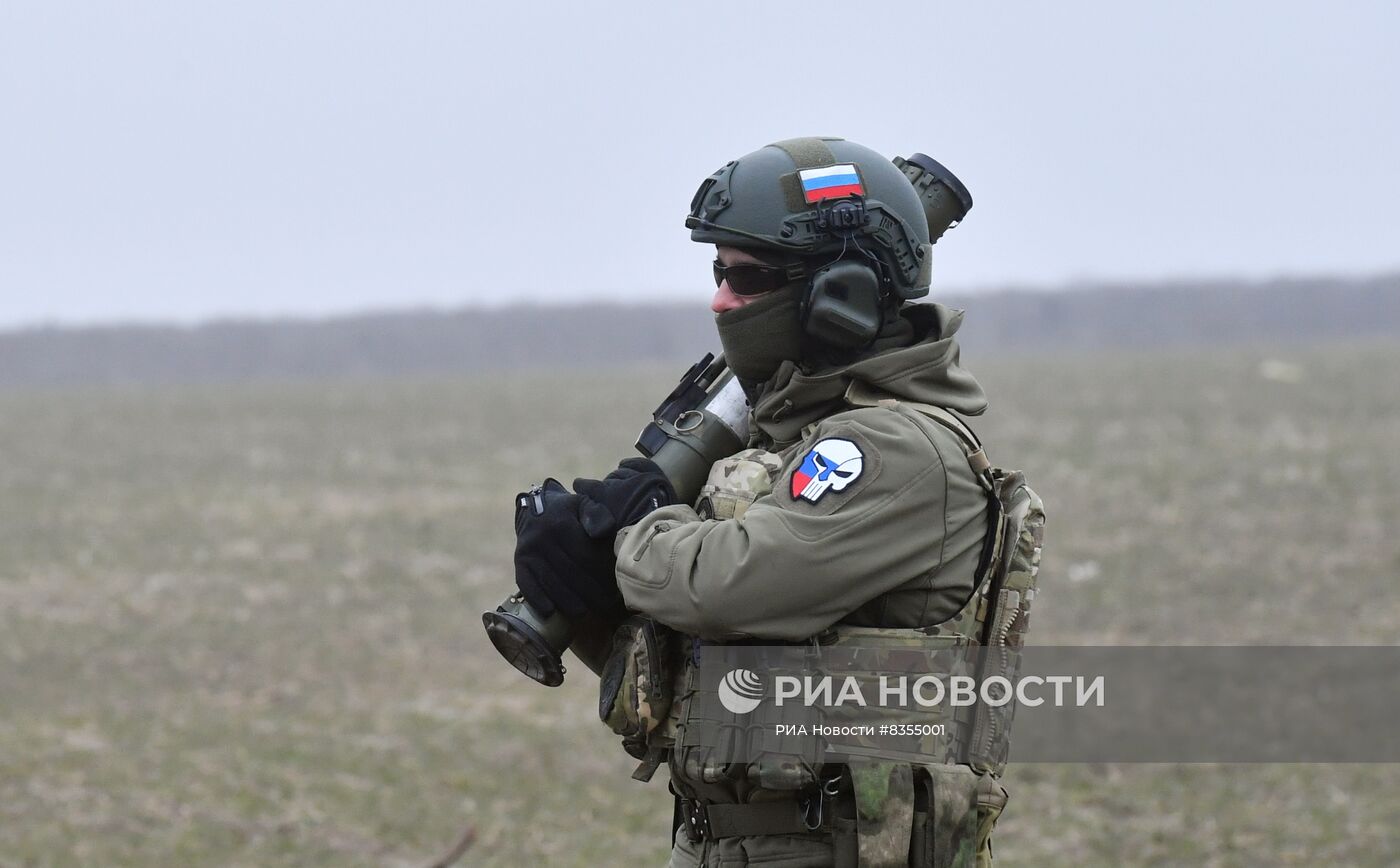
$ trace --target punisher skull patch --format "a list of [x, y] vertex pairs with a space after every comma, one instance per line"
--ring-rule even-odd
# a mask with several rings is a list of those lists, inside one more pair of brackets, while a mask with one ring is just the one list
[[791, 481], [791, 497], [816, 503], [829, 491], [842, 491], [858, 479], [863, 471], [864, 456], [859, 447], [850, 440], [842, 438], [827, 438], [818, 442], [810, 449], [794, 472]]

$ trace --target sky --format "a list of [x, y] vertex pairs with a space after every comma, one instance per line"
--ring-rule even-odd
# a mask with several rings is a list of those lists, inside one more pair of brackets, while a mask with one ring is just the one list
[[216, 317], [325, 316], [360, 310], [608, 300], [709, 300], [713, 249], [690, 242], [682, 221], [697, 185], [720, 165], [779, 138], [841, 135], [891, 156], [923, 151], [947, 165], [971, 188], [975, 208], [935, 248], [935, 293], [1185, 278], [1379, 273], [1400, 268], [1400, 5], [1389, 2], [932, 2], [480, 3], [238, 2], [8, 0], [0, 6], [0, 327], [140, 321], [189, 323]]

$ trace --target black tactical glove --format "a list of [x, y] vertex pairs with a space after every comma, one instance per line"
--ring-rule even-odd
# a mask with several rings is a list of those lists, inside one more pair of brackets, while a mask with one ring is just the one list
[[515, 555], [516, 583], [525, 598], [541, 615], [548, 616], [557, 609], [566, 616], [575, 619], [591, 613], [609, 619], [622, 616], [624, 609], [614, 574], [613, 538], [598, 538], [586, 532], [584, 514], [593, 514], [593, 525], [608, 517], [607, 512], [597, 504], [569, 492], [557, 480], [548, 479], [543, 485], [517, 496], [515, 522], [517, 541]]
[[675, 502], [676, 494], [671, 483], [654, 462], [644, 458], [630, 458], [622, 461], [619, 467], [602, 480], [580, 478], [574, 481], [574, 491], [585, 500], [581, 513], [584, 528], [590, 537], [611, 542], [618, 531], [635, 523], [655, 509]]

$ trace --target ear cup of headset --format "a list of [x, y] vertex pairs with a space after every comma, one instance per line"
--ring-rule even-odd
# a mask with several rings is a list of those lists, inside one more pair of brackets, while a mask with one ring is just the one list
[[879, 276], [871, 266], [856, 261], [842, 260], [822, 268], [813, 277], [805, 306], [804, 327], [807, 334], [819, 341], [841, 348], [857, 348], [869, 344], [879, 332], [882, 318]]

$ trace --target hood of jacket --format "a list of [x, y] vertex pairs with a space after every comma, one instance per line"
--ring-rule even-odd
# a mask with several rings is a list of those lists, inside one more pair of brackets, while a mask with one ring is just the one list
[[881, 336], [868, 352], [848, 364], [819, 368], [806, 372], [796, 363], [784, 362], [774, 376], [759, 387], [753, 405], [753, 421], [761, 433], [779, 447], [798, 441], [805, 426], [845, 408], [845, 391], [856, 381], [896, 398], [948, 408], [963, 415], [974, 416], [986, 411], [987, 397], [977, 380], [959, 364], [960, 349], [953, 336], [962, 323], [963, 312], [936, 303], [906, 306], [892, 332]]

